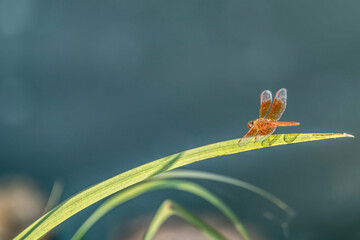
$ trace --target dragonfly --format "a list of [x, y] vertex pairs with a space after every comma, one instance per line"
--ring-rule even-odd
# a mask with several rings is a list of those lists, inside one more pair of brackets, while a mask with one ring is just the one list
[[267, 139], [270, 135], [274, 133], [275, 129], [279, 126], [296, 126], [301, 124], [297, 122], [284, 122], [278, 121], [281, 117], [284, 112], [286, 107], [287, 97], [287, 91], [284, 87], [276, 93], [273, 103], [272, 100], [272, 93], [268, 90], [263, 91], [260, 96], [260, 103], [259, 118], [253, 121], [250, 121], [248, 124], [249, 131], [239, 140], [238, 145], [243, 146], [247, 144], [255, 137], [255, 142], [261, 142]]

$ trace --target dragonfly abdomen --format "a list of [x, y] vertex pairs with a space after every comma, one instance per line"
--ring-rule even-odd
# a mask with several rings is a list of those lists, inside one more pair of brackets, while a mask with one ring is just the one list
[[301, 124], [297, 122], [285, 122], [275, 121], [273, 122], [272, 122], [269, 124], [274, 123], [275, 126], [296, 126]]

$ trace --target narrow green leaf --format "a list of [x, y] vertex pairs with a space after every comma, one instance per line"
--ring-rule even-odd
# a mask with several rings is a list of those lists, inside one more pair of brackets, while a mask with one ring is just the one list
[[216, 207], [231, 221], [238, 232], [242, 235], [245, 240], [250, 240], [249, 235], [244, 227], [233, 211], [220, 199], [209, 191], [197, 184], [188, 181], [182, 180], [148, 180], [123, 190], [108, 199], [98, 207], [92, 215], [85, 221], [72, 238], [72, 240], [80, 240], [91, 227], [103, 216], [112, 209], [129, 200], [147, 192], [166, 188], [175, 189], [188, 192], [198, 196], [202, 198], [210, 203]]
[[145, 234], [144, 235], [143, 240], [151, 240], [156, 234], [160, 228], [163, 223], [170, 217], [174, 214], [174, 211], [172, 207], [171, 206], [173, 202], [174, 201], [169, 200], [165, 200], [160, 207], [153, 218]]
[[[200, 147], [175, 154], [160, 159], [143, 165], [123, 173], [104, 181], [85, 190], [70, 198], [56, 207], [31, 225], [18, 235], [14, 240], [23, 239], [39, 239], [55, 227], [73, 215], [87, 207], [104, 198], [125, 188], [135, 184], [160, 173], [202, 160], [225, 155], [233, 154], [241, 152], [248, 151], [265, 147], [319, 140], [346, 137], [352, 137], [351, 135], [345, 134], [323, 133], [311, 133], [307, 134], [291, 134], [271, 135], [268, 139], [261, 143], [252, 141], [247, 145], [240, 147], [238, 145], [238, 139], [229, 140]], [[141, 150], [141, 145], [138, 149]]]
[[167, 219], [173, 215], [175, 215], [183, 219], [192, 225], [197, 228], [205, 235], [210, 239], [215, 240], [226, 240], [226, 238], [219, 233], [219, 232], [186, 209], [172, 200], [165, 200], [155, 215], [143, 239], [144, 240], [151, 240], [159, 230], [161, 226]]
[[268, 200], [281, 209], [287, 213], [290, 217], [294, 217], [296, 213], [293, 209], [280, 199], [268, 192], [258, 187], [246, 182], [233, 178], [217, 174], [210, 173], [201, 171], [189, 170], [173, 170], [175, 171], [166, 172], [153, 177], [152, 179], [157, 179], [180, 178], [189, 178], [209, 180], [216, 181], [240, 187], [248, 190]]
[[47, 203], [45, 208], [44, 209], [44, 214], [50, 210], [57, 205], [60, 201], [61, 196], [63, 191], [63, 184], [60, 180], [56, 180], [53, 185], [52, 191], [51, 192]]

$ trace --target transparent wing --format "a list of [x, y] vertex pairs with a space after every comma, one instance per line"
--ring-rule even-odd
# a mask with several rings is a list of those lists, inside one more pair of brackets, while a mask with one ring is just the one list
[[263, 91], [260, 97], [260, 105], [259, 116], [260, 118], [264, 118], [270, 107], [272, 100], [272, 95], [270, 91], [268, 90], [264, 90], [266, 91]]
[[238, 144], [239, 146], [243, 146], [249, 143], [253, 138], [258, 133], [259, 129], [255, 127], [251, 128], [239, 141]]
[[276, 129], [276, 127], [267, 127], [267, 128], [260, 130], [257, 134], [255, 138], [256, 143], [257, 142], [261, 142], [265, 140], [272, 134], [273, 134]]
[[266, 118], [273, 121], [278, 121], [281, 117], [286, 107], [287, 94], [287, 90], [285, 88], [281, 88], [276, 94], [272, 105]]

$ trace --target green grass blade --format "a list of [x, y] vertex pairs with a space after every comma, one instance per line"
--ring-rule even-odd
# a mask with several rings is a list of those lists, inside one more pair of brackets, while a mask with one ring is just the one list
[[197, 184], [188, 181], [182, 180], [150, 180], [138, 184], [122, 191], [113, 196], [107, 200], [97, 208], [95, 212], [87, 219], [73, 236], [72, 240], [77, 240], [81, 239], [90, 228], [102, 217], [108, 212], [117, 206], [123, 203], [144, 193], [151, 191], [170, 188], [188, 192], [198, 196], [202, 198], [210, 203], [219, 209], [233, 224], [237, 230], [243, 237], [246, 240], [250, 240], [249, 235], [244, 227], [240, 221], [233, 212], [224, 202], [209, 191]]
[[[215, 157], [253, 150], [266, 147], [326, 139], [346, 137], [352, 137], [351, 135], [345, 134], [323, 133], [311, 133], [307, 134], [289, 134], [271, 135], [268, 139], [261, 143], [253, 141], [246, 145], [241, 147], [238, 146], [238, 139], [229, 140], [200, 147], [174, 154], [140, 166], [125, 172], [106, 180], [87, 189], [70, 198], [59, 205], [36, 221], [14, 238], [15, 240], [24, 239], [39, 239], [55, 227], [78, 212], [89, 206], [110, 195], [160, 173], [186, 165], [195, 162]], [[141, 145], [138, 149], [141, 150]]]
[[161, 226], [167, 219], [173, 215], [175, 215], [183, 219], [192, 225], [197, 228], [205, 235], [210, 239], [215, 240], [225, 240], [227, 239], [212, 227], [190, 212], [180, 205], [170, 200], [165, 200], [155, 215], [147, 231], [144, 236], [143, 240], [151, 240], [159, 230]]
[[170, 217], [174, 214], [174, 211], [172, 207], [171, 206], [173, 201], [169, 200], [165, 200], [160, 207], [153, 218], [145, 234], [144, 235], [143, 240], [151, 240], [156, 234], [160, 228], [163, 223]]
[[287, 213], [290, 217], [294, 217], [296, 213], [293, 209], [284, 202], [272, 194], [258, 187], [246, 182], [233, 178], [217, 174], [210, 173], [201, 171], [189, 170], [174, 170], [174, 171], [162, 173], [152, 178], [152, 179], [185, 178], [201, 179], [208, 180], [216, 181], [229, 184], [243, 188], [255, 193], [264, 198], [268, 200], [281, 209]]
[[62, 183], [60, 180], [56, 180], [53, 185], [53, 187], [50, 194], [48, 201], [45, 208], [44, 209], [44, 214], [50, 210], [57, 205], [60, 201], [61, 196], [64, 188]]

